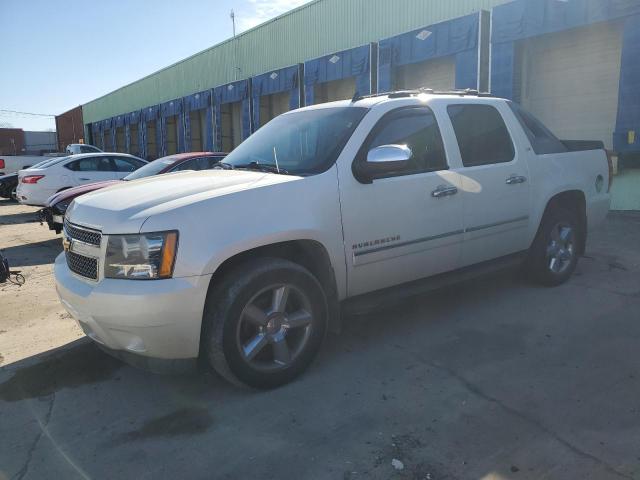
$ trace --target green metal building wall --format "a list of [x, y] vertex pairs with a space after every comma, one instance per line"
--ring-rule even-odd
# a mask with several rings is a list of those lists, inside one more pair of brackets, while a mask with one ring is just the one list
[[[332, 52], [351, 48], [425, 26], [503, 4], [511, 0], [315, 0], [240, 35], [234, 40], [230, 39], [95, 100], [83, 105], [84, 122], [89, 123], [136, 110], [224, 84], [234, 80], [248, 78], [275, 69], [297, 64]], [[237, 48], [238, 72], [235, 67], [234, 52]]]

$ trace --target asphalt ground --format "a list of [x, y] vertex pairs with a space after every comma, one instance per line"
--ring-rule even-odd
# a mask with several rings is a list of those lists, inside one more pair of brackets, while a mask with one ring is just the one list
[[[329, 336], [319, 358], [301, 379], [277, 390], [262, 392], [236, 388], [207, 372], [183, 376], [160, 376], [132, 368], [103, 353], [73, 329], [73, 323], [56, 304], [49, 265], [59, 248], [38, 223], [6, 222], [0, 210], [0, 247], [10, 251], [18, 264], [38, 257], [37, 265], [25, 265], [27, 284], [0, 291], [0, 354], [6, 353], [0, 372], [0, 478], [41, 478], [416, 479], [579, 479], [640, 478], [640, 214], [611, 214], [603, 229], [592, 235], [574, 277], [562, 287], [544, 288], [531, 285], [510, 271], [432, 293], [370, 315], [346, 318], [343, 334]], [[58, 346], [31, 346], [31, 338], [52, 322], [65, 332], [53, 341]], [[15, 306], [29, 302], [35, 306], [16, 321]], [[6, 233], [19, 224], [9, 248]], [[38, 235], [28, 235], [28, 229], [37, 229]], [[32, 301], [32, 287], [40, 297]]]

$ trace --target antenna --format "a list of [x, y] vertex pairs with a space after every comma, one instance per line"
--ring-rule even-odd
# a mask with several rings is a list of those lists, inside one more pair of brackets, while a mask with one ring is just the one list
[[276, 148], [274, 145], [273, 149], [274, 157], [276, 165], [276, 170], [277, 168], [278, 173], [280, 173], [279, 165], [278, 164], [278, 160], [277, 155]]

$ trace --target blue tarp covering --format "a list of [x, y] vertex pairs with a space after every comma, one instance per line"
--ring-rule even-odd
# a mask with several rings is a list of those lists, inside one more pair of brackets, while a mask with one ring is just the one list
[[262, 96], [285, 92], [290, 92], [290, 98], [289, 105], [290, 109], [295, 109], [300, 107], [300, 96], [299, 73], [300, 67], [297, 65], [269, 72], [252, 78], [251, 82], [252, 88], [253, 116], [253, 131], [257, 130], [261, 125], [260, 116], [260, 99]]
[[231, 103], [242, 102], [242, 140], [246, 139], [251, 133], [251, 123], [249, 91], [249, 80], [240, 80], [242, 81], [233, 82], [229, 84], [217, 87], [213, 90], [214, 98], [214, 118], [215, 136], [214, 149], [217, 151], [222, 151], [221, 105]]
[[614, 149], [619, 152], [640, 151], [640, 15], [633, 15], [626, 19], [624, 28], [619, 95], [619, 104], [617, 120], [614, 136]]
[[139, 138], [140, 152], [143, 158], [147, 159], [149, 154], [147, 150], [148, 130], [148, 122], [152, 121], [156, 122], [156, 143], [158, 150], [161, 143], [161, 129], [160, 129], [157, 121], [159, 117], [160, 109], [159, 105], [146, 107], [140, 111], [141, 123], [141, 127], [139, 130]]
[[363, 46], [331, 54], [305, 62], [304, 66], [305, 102], [306, 105], [313, 105], [315, 98], [315, 85], [332, 81], [356, 77], [356, 89], [358, 94], [363, 95], [371, 94], [370, 70], [371, 66], [370, 57], [371, 45]]
[[178, 153], [184, 152], [184, 113], [183, 98], [176, 99], [166, 102], [160, 105], [160, 119], [161, 141], [159, 144], [159, 158], [168, 155], [167, 134], [167, 118], [176, 115], [177, 137], [177, 144], [176, 149]]
[[[516, 42], [523, 39], [589, 25], [594, 23], [627, 17], [624, 30], [617, 122], [613, 140], [616, 151], [640, 151], [640, 140], [637, 135], [640, 130], [640, 65], [638, 61], [640, 55], [640, 0], [516, 0], [510, 3], [496, 7], [493, 11], [492, 34], [491, 89], [496, 96], [513, 99], [514, 91], [514, 77]], [[628, 132], [636, 132], [635, 142], [628, 142], [634, 138]]]
[[544, 34], [551, 33], [636, 14], [640, 14], [640, 2], [636, 0], [517, 0], [494, 8], [493, 12], [492, 43], [508, 42]]
[[515, 42], [506, 42], [504, 43], [495, 43], [492, 45], [491, 66], [491, 93], [499, 97], [513, 99], [515, 86], [514, 81], [515, 61], [515, 52], [516, 54]]
[[[131, 112], [124, 115], [125, 134], [126, 152], [136, 155], [141, 152], [131, 152], [131, 132], [130, 125], [138, 125], [138, 136], [140, 131], [140, 120], [141, 118], [139, 110], [135, 112]], [[139, 141], [137, 145], [140, 145]]]
[[125, 125], [138, 124], [141, 120], [141, 116], [140, 111], [134, 111], [136, 112], [131, 112], [125, 115], [124, 117], [124, 121]]
[[204, 149], [208, 151], [213, 150], [213, 145], [214, 141], [213, 134], [213, 118], [212, 93], [210, 89], [205, 91], [200, 92], [184, 97], [183, 101], [184, 105], [185, 147], [185, 151], [190, 150], [191, 142], [191, 131], [190, 112], [200, 110], [206, 109], [206, 123], [205, 127], [206, 133], [204, 141]]
[[101, 149], [103, 148], [102, 140], [101, 135], [101, 129], [100, 122], [96, 122], [91, 124], [92, 139], [93, 145]]
[[456, 55], [456, 88], [476, 88], [478, 75], [478, 56], [479, 12], [462, 17], [421, 28], [379, 42], [378, 85], [378, 92], [384, 92], [394, 90], [394, 67], [424, 62], [441, 57]]
[[[102, 150], [113, 151], [113, 141], [111, 141], [109, 145], [105, 143], [105, 133], [107, 130], [111, 130], [112, 123], [112, 119], [111, 118], [100, 121], [100, 127]], [[113, 135], [110, 136], [113, 138]]]
[[119, 115], [115, 117], [113, 117], [113, 122], [114, 128], [120, 128], [124, 126], [125, 124], [126, 115]]
[[155, 106], [151, 106], [143, 108], [140, 112], [143, 121], [146, 122], [158, 119], [160, 110], [160, 106], [158, 105], [153, 105]]

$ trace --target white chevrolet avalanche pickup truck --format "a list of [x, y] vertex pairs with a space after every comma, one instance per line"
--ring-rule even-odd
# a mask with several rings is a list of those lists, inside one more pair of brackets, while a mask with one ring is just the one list
[[55, 261], [55, 277], [60, 300], [90, 338], [115, 356], [153, 370], [180, 367], [201, 358], [227, 379], [259, 388], [276, 387], [300, 375], [315, 357], [328, 330], [337, 329], [341, 311], [420, 292], [493, 268], [518, 263], [535, 281], [552, 287], [569, 279], [584, 248], [588, 231], [600, 224], [608, 213], [610, 176], [607, 156], [600, 142], [560, 141], [524, 109], [506, 100], [465, 92], [411, 91], [319, 105], [283, 114], [267, 124], [230, 154], [216, 171], [168, 174], [107, 188], [77, 198], [65, 212], [64, 251]]

